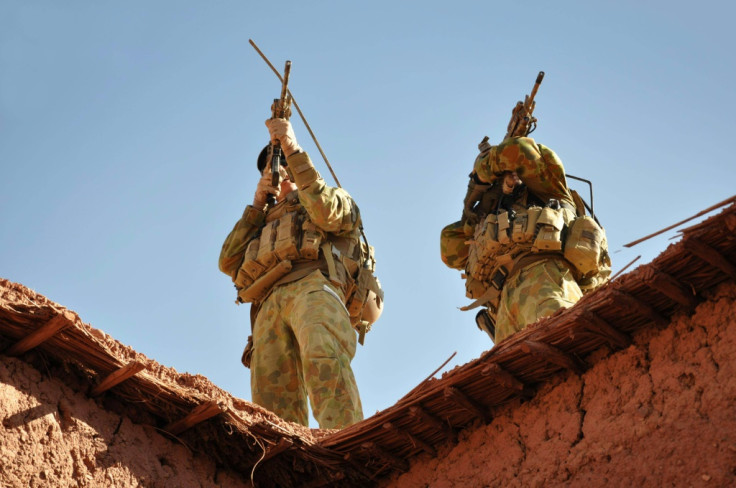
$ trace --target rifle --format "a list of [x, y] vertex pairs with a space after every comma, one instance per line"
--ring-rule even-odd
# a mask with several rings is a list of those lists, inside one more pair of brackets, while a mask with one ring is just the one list
[[530, 94], [525, 96], [524, 102], [518, 101], [512, 112], [512, 116], [508, 126], [504, 140], [513, 137], [520, 136], [525, 137], [536, 129], [536, 125], [537, 119], [532, 116], [535, 106], [534, 98], [544, 76], [544, 72], [540, 71]]
[[[274, 100], [271, 107], [272, 113], [272, 118], [283, 118], [288, 120], [291, 114], [291, 96], [288, 90], [288, 82], [291, 66], [291, 61], [287, 60], [285, 64], [284, 75], [282, 79], [282, 86], [280, 98]], [[270, 151], [272, 186], [278, 187], [280, 180], [279, 169], [282, 163], [283, 155], [280, 144], [277, 142], [270, 145]], [[273, 195], [269, 195], [267, 201], [270, 207], [276, 204], [276, 197]]]

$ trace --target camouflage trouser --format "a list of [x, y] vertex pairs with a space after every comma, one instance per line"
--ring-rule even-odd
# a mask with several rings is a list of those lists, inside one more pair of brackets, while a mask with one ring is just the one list
[[582, 293], [567, 264], [563, 260], [551, 259], [538, 262], [524, 268], [507, 280], [502, 291], [496, 319], [496, 326], [495, 343], [535, 322], [540, 318], [550, 315], [560, 308], [570, 307], [582, 297]]
[[307, 396], [309, 399], [313, 413], [321, 428], [343, 428], [362, 419], [362, 408], [357, 387], [350, 364], [356, 350], [356, 334], [350, 323], [349, 316], [341, 300], [343, 295], [318, 270], [303, 279], [276, 287], [263, 304], [256, 319], [253, 334], [253, 353], [250, 366], [252, 401], [288, 420], [308, 426]]

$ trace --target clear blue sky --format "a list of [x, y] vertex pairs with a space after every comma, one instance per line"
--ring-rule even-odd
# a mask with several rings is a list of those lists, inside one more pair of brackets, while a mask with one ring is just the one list
[[[21, 283], [78, 312], [85, 321], [165, 365], [206, 377], [238, 397], [250, 399], [248, 373], [238, 361], [249, 330], [247, 307], [236, 307], [231, 281], [216, 268], [220, 245], [252, 196], [257, 178], [254, 159], [269, 137], [263, 123], [280, 88], [275, 77], [247, 42], [251, 37], [280, 69], [287, 58], [293, 63], [290, 87], [342, 182], [361, 207], [369, 241], [377, 248], [378, 272], [386, 293], [386, 310], [353, 361], [366, 416], [392, 405], [456, 351], [451, 367], [473, 360], [493, 345], [475, 326], [472, 313], [456, 309], [468, 303], [459, 273], [444, 267], [438, 254], [440, 228], [457, 219], [477, 144], [485, 134], [500, 142], [513, 104], [529, 92], [539, 69], [547, 73], [538, 95], [536, 140], [556, 150], [569, 173], [595, 181], [595, 208], [607, 232], [616, 272], [640, 253], [645, 263], [665, 249], [674, 231], [628, 250], [622, 245], [690, 216], [736, 193], [733, 147], [736, 105], [732, 26], [736, 9], [732, 2], [424, 2], [258, 2], [234, 1], [80, 2], [0, 0], [0, 276]], [[305, 128], [294, 115], [295, 133], [328, 182], [333, 182]]]

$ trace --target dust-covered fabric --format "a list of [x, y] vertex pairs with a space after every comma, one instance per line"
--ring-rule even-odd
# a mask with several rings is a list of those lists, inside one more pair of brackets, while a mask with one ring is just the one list
[[574, 202], [567, 186], [563, 164], [555, 152], [545, 146], [536, 143], [531, 137], [515, 137], [507, 139], [477, 158], [474, 164], [474, 172], [481, 181], [492, 182], [501, 174], [507, 171], [516, 172], [532, 193], [545, 202], [553, 198], [574, 206]]
[[582, 297], [583, 293], [575, 280], [568, 264], [563, 259], [551, 259], [538, 262], [522, 269], [507, 280], [502, 291], [496, 321], [496, 330], [495, 339], [496, 343], [542, 318], [550, 315], [561, 308], [567, 308], [573, 305]]
[[307, 397], [309, 399], [313, 413], [321, 428], [343, 428], [363, 419], [362, 408], [358, 390], [350, 364], [356, 349], [356, 336], [343, 303], [343, 296], [318, 270], [301, 280], [276, 287], [263, 304], [258, 314], [253, 331], [253, 350], [251, 362], [251, 388], [253, 401], [287, 420], [308, 425]]
[[238, 269], [243, 260], [245, 250], [248, 243], [265, 222], [265, 213], [249, 205], [248, 205], [243, 213], [242, 217], [236, 222], [233, 228], [226, 238], [222, 246], [219, 258], [219, 269], [224, 273], [228, 275], [234, 280], [236, 276]]
[[[327, 185], [323, 178], [319, 177], [305, 188], [300, 188], [298, 193], [300, 202], [305, 208], [313, 223], [323, 230], [338, 235], [349, 233], [356, 233], [360, 222], [360, 213], [357, 206], [349, 194], [344, 189]], [[312, 165], [306, 152], [302, 152], [290, 156], [287, 160], [289, 167], [297, 167], [304, 164]]]
[[454, 269], [463, 270], [467, 262], [469, 253], [469, 248], [466, 242], [469, 238], [465, 230], [465, 225], [461, 220], [448, 225], [442, 229], [440, 239], [440, 253], [442, 261], [449, 267]]
[[[357, 338], [345, 306], [344, 290], [336, 288], [323, 274], [323, 268], [331, 272], [326, 262], [323, 267], [305, 276], [298, 274], [288, 281], [286, 276], [264, 295], [253, 324], [253, 350], [251, 358], [251, 388], [254, 402], [273, 411], [285, 419], [308, 425], [308, 398], [314, 415], [322, 428], [342, 428], [362, 419], [362, 409], [357, 387], [350, 364], [355, 352]], [[219, 259], [219, 268], [235, 281], [249, 243], [260, 234], [266, 222], [276, 218], [286, 205], [294, 205], [307, 213], [310, 224], [316, 228], [324, 243], [353, 241], [353, 248], [358, 250], [361, 221], [359, 209], [351, 197], [344, 189], [328, 186], [314, 169], [308, 155], [303, 152], [290, 155], [287, 160], [290, 170], [311, 174], [313, 178], [267, 212], [248, 206], [224, 242]], [[342, 261], [336, 260], [334, 278], [339, 280], [344, 274]], [[303, 265], [308, 258], [302, 256], [291, 263], [295, 266]], [[321, 260], [326, 260], [323, 249], [318, 252]]]

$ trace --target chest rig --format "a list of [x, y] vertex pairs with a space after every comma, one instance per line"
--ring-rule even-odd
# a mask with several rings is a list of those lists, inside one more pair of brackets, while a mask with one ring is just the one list
[[345, 305], [353, 325], [364, 333], [370, 324], [362, 324], [362, 312], [371, 291], [382, 300], [383, 293], [374, 275], [375, 263], [373, 248], [359, 238], [360, 232], [357, 228], [346, 235], [336, 235], [323, 230], [313, 223], [308, 213], [298, 200], [298, 191], [293, 191], [281, 202], [267, 212], [265, 222], [258, 233], [247, 243], [242, 262], [234, 281], [238, 294], [238, 301], [242, 303], [259, 303], [266, 299], [274, 287], [300, 279], [319, 269], [333, 284], [343, 292]]
[[480, 221], [474, 228], [472, 239], [468, 241], [469, 253], [465, 272], [466, 284], [466, 295], [476, 301], [462, 309], [467, 310], [485, 304], [493, 313], [508, 275], [541, 259], [563, 258], [563, 243], [565, 226], [575, 218], [575, 210], [555, 201], [546, 205], [528, 191], [525, 185], [519, 185], [512, 194], [503, 194], [499, 184], [495, 184], [485, 192], [474, 210]]

